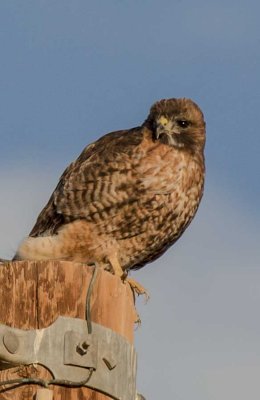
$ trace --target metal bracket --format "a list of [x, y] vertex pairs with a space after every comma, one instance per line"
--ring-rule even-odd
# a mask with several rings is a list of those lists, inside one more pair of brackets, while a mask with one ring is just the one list
[[134, 347], [120, 335], [98, 324], [92, 323], [92, 334], [88, 334], [86, 321], [80, 319], [65, 317], [59, 317], [53, 324], [46, 328], [33, 330], [23, 330], [0, 324], [0, 369], [10, 368], [16, 365], [41, 364], [50, 371], [55, 379], [72, 381], [76, 383], [81, 382], [89, 376], [89, 368], [94, 368], [94, 372], [86, 386], [108, 395], [117, 400], [134, 400], [136, 393], [135, 383], [136, 379], [136, 353]]

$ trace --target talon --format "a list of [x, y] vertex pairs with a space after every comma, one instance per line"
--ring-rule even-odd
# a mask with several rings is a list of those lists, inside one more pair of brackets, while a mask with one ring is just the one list
[[134, 294], [140, 295], [144, 295], [145, 297], [145, 302], [147, 302], [148, 301], [150, 297], [148, 291], [140, 284], [133, 279], [131, 278], [126, 278], [125, 281], [126, 282], [129, 284]]
[[118, 259], [117, 255], [113, 254], [108, 257], [108, 259], [112, 267], [114, 274], [122, 279], [122, 281], [129, 284], [132, 290], [134, 295], [137, 294], [138, 296], [140, 295], [144, 295], [145, 297], [145, 302], [147, 302], [148, 301], [150, 296], [149, 295], [148, 291], [140, 284], [133, 279], [131, 278], [127, 278], [127, 271], [128, 270], [124, 271], [123, 270]]

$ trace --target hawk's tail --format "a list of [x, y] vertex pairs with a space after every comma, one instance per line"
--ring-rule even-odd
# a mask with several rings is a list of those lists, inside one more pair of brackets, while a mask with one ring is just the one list
[[31, 237], [26, 238], [21, 244], [18, 249], [13, 259], [14, 260], [41, 260], [54, 259], [58, 259], [62, 258], [62, 247], [58, 239], [58, 235], [53, 236]]
[[14, 258], [14, 260], [76, 260], [80, 262], [89, 262], [96, 261], [99, 254], [100, 258], [103, 254], [101, 250], [103, 239], [93, 235], [93, 227], [89, 224], [81, 220], [78, 220], [65, 225], [54, 235], [50, 236], [27, 237], [20, 245]]

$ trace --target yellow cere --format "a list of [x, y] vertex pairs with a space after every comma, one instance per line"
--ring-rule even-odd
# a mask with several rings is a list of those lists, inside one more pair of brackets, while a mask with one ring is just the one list
[[165, 124], [166, 126], [169, 121], [166, 117], [162, 116], [159, 118], [159, 123], [165, 126]]

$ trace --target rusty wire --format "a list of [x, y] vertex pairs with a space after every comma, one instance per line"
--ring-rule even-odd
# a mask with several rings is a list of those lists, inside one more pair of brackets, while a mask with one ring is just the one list
[[91, 309], [91, 307], [90, 300], [91, 302], [91, 297], [93, 290], [94, 284], [96, 280], [99, 266], [98, 265], [96, 262], [95, 264], [90, 282], [87, 293], [86, 300], [85, 318], [87, 322], [88, 334], [91, 334], [92, 332]]
[[38, 378], [20, 378], [2, 381], [0, 381], [0, 386], [11, 385], [13, 385], [9, 387], [1, 390], [0, 391], [1, 392], [17, 388], [18, 387], [27, 384], [34, 384], [47, 388], [51, 385], [64, 386], [76, 388], [78, 387], [85, 386], [89, 381], [94, 371], [94, 368], [89, 368], [89, 374], [87, 378], [79, 382], [75, 382], [67, 380], [63, 380], [55, 379], [45, 380]]

